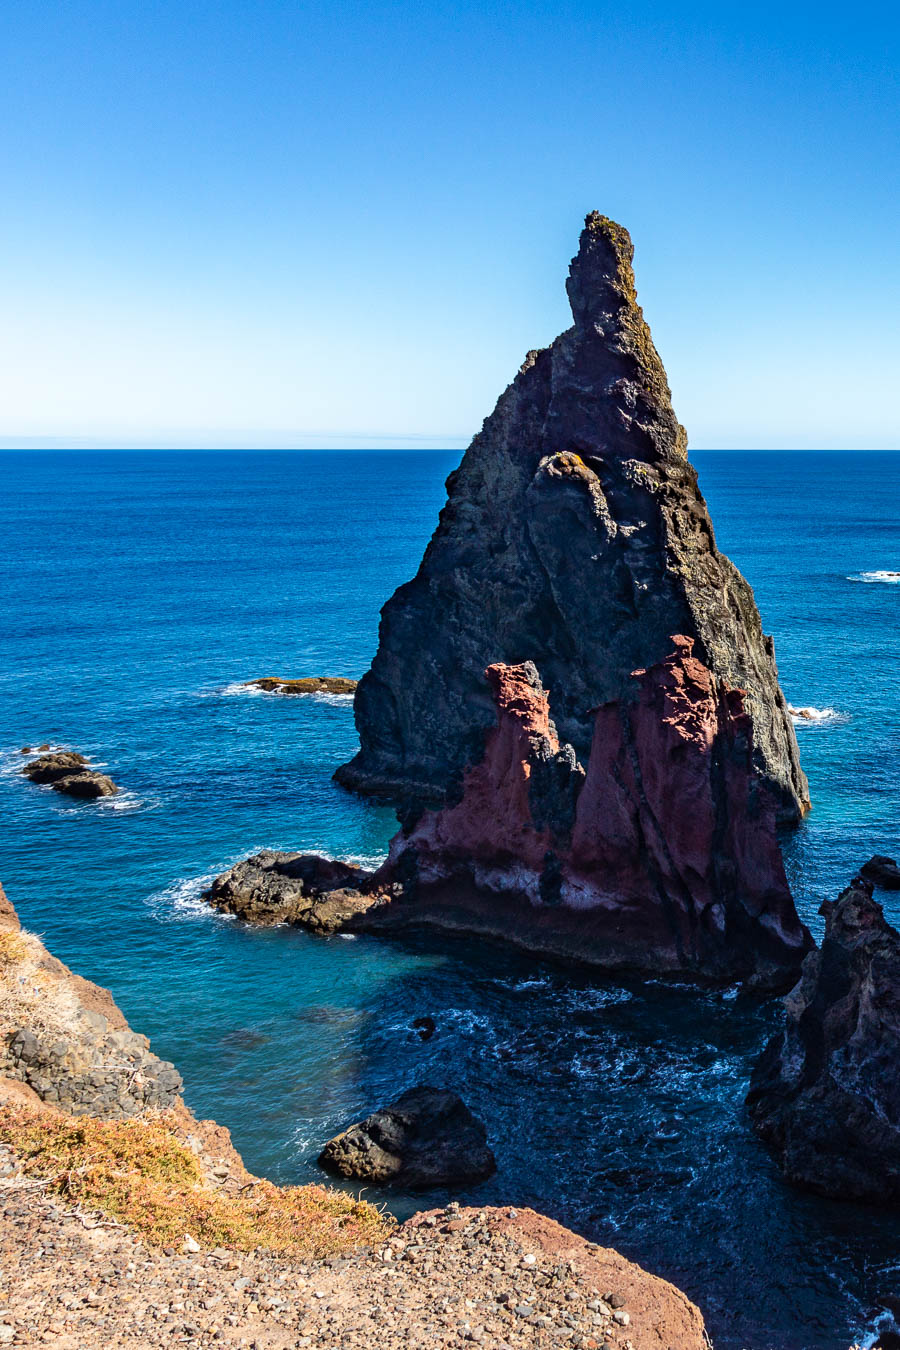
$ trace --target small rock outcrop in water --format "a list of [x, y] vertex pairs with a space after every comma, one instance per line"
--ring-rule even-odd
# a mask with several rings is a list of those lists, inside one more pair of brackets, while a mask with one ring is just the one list
[[836, 901], [822, 905], [827, 925], [821, 947], [806, 958], [801, 981], [785, 1001], [786, 1029], [770, 1041], [753, 1073], [747, 1104], [757, 1132], [778, 1154], [787, 1179], [833, 1198], [900, 1203], [900, 934], [886, 922], [881, 906], [873, 899], [871, 883], [858, 876]]
[[574, 324], [544, 351], [531, 352], [447, 483], [448, 499], [416, 577], [398, 589], [382, 610], [378, 650], [355, 695], [355, 714], [361, 745], [358, 755], [335, 775], [345, 786], [390, 797], [455, 800], [465, 767], [477, 759], [493, 714], [483, 671], [491, 664], [532, 661], [554, 697], [554, 716], [562, 737], [584, 763], [591, 747], [594, 707], [627, 696], [631, 673], [664, 659], [672, 632], [685, 633], [714, 678], [747, 691], [746, 713], [752, 723], [755, 763], [773, 791], [780, 820], [796, 820], [810, 804], [793, 726], [779, 685], [771, 640], [764, 635], [750, 586], [715, 544], [710, 517], [687, 458], [686, 437], [672, 410], [666, 376], [636, 297], [630, 237], [622, 227], [595, 212], [588, 216], [567, 284]]
[[352, 864], [326, 859], [317, 855], [266, 850], [237, 864], [216, 878], [204, 896], [213, 907], [246, 921], [264, 926], [283, 923], [294, 924], [325, 934], [340, 930], [353, 918], [363, 914], [376, 902], [376, 897], [363, 892], [360, 887], [369, 882], [372, 874]]
[[320, 1166], [347, 1179], [367, 1180], [377, 1184], [405, 1186], [412, 1189], [473, 1184], [491, 1175], [496, 1169], [495, 1159], [486, 1141], [486, 1131], [457, 1095], [446, 1090], [422, 1086], [407, 1091], [398, 1100], [330, 1140], [319, 1157]]
[[345, 677], [327, 676], [319, 676], [294, 679], [285, 679], [278, 677], [262, 677], [246, 682], [247, 687], [256, 687], [268, 692], [291, 695], [322, 693], [343, 694], [352, 694], [357, 687], [357, 681]]
[[861, 875], [878, 887], [889, 890], [900, 890], [900, 867], [894, 859], [881, 855], [874, 855], [860, 870]]
[[497, 707], [497, 724], [488, 734], [482, 758], [464, 777], [461, 799], [454, 805], [425, 813], [392, 843], [390, 860], [374, 880], [402, 880], [406, 897], [371, 914], [374, 927], [408, 920], [489, 933], [530, 947], [612, 968], [624, 967], [722, 981], [741, 979], [764, 992], [791, 987], [812, 940], [796, 914], [777, 845], [773, 792], [754, 764], [752, 727], [742, 691], [729, 688], [692, 654], [692, 639], [676, 635], [672, 654], [649, 670], [634, 671], [637, 700], [612, 702], [598, 709], [586, 773], [570, 745], [561, 745], [534, 665], [488, 667]]
[[86, 757], [75, 751], [58, 751], [42, 755], [25, 766], [20, 772], [35, 784], [48, 785], [60, 793], [84, 799], [93, 799], [114, 795], [119, 791], [118, 786], [106, 775], [92, 769]]

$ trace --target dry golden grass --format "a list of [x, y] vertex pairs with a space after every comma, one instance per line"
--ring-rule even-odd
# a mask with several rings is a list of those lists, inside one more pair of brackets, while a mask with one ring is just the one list
[[47, 1181], [46, 1191], [73, 1205], [101, 1212], [135, 1229], [148, 1243], [179, 1246], [187, 1233], [204, 1248], [227, 1247], [242, 1251], [261, 1249], [302, 1258], [319, 1257], [384, 1240], [394, 1222], [365, 1201], [316, 1185], [280, 1188], [266, 1181], [255, 1181], [235, 1195], [221, 1193], [207, 1183], [193, 1153], [177, 1136], [174, 1118], [168, 1115], [125, 1121], [102, 1121], [95, 1118], [45, 1114], [18, 1107], [0, 1107], [0, 1142], [13, 1148], [27, 1175]]
[[29, 954], [29, 944], [20, 931], [2, 931], [0, 935], [0, 971], [6, 972], [10, 968], [23, 962]]
[[71, 1032], [79, 1016], [79, 1006], [69, 985], [47, 968], [48, 955], [41, 941], [34, 935], [23, 930], [0, 932], [0, 1041], [7, 1032], [26, 1026], [38, 1036], [64, 1036]]

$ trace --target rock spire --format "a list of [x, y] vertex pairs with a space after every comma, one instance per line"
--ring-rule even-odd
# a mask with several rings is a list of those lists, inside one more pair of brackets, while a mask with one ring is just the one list
[[348, 787], [389, 796], [452, 800], [459, 795], [464, 767], [479, 758], [494, 714], [485, 668], [532, 661], [543, 683], [553, 691], [555, 722], [580, 759], [588, 758], [596, 706], [630, 695], [631, 671], [653, 666], [668, 654], [672, 632], [686, 635], [711, 675], [745, 691], [757, 768], [774, 792], [780, 820], [797, 820], [809, 803], [789, 714], [778, 682], [771, 639], [764, 636], [752, 591], [735, 567], [717, 549], [707, 508], [687, 459], [685, 433], [673, 413], [666, 376], [636, 297], [630, 236], [621, 226], [595, 212], [588, 215], [567, 283], [574, 323], [546, 350], [531, 352], [447, 482], [448, 499], [415, 579], [400, 587], [383, 608], [378, 650], [356, 693], [355, 714], [362, 748], [336, 775]]

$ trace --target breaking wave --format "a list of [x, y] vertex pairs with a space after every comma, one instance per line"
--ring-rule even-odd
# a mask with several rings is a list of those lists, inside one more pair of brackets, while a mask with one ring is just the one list
[[805, 727], [844, 723], [849, 720], [848, 716], [833, 707], [818, 708], [811, 706], [795, 707], [789, 703], [788, 710], [793, 722], [796, 727]]
[[868, 571], [848, 575], [847, 580], [866, 583], [900, 584], [900, 571], [882, 569], [878, 570]]
[[286, 695], [277, 690], [269, 690], [243, 682], [232, 682], [218, 688], [201, 690], [200, 697], [237, 697], [282, 699], [289, 701], [294, 699], [305, 700], [337, 707], [352, 708], [355, 695], [351, 693], [334, 693], [322, 691]]

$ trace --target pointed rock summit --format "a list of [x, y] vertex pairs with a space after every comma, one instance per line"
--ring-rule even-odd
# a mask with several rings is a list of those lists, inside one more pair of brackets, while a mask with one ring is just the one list
[[621, 226], [595, 212], [588, 216], [566, 285], [575, 323], [546, 350], [531, 352], [447, 482], [448, 499], [415, 579], [400, 587], [383, 608], [377, 654], [356, 692], [355, 713], [362, 748], [337, 774], [339, 781], [362, 792], [436, 800], [458, 799], [465, 765], [479, 761], [494, 714], [486, 667], [532, 661], [544, 685], [553, 691], [553, 712], [560, 736], [586, 762], [597, 705], [633, 695], [631, 673], [665, 659], [675, 632], [694, 640], [695, 653], [715, 678], [746, 691], [746, 713], [752, 725], [755, 764], [773, 791], [780, 821], [796, 821], [810, 804], [791, 721], [778, 682], [771, 639], [764, 636], [751, 588], [717, 547], [707, 509], [686, 456], [687, 436], [673, 413], [667, 379], [636, 297], [630, 236]]

